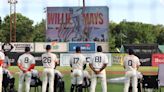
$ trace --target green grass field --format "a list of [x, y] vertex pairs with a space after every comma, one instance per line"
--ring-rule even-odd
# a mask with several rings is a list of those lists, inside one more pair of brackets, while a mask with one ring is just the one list
[[[66, 92], [69, 92], [70, 88], [70, 83], [71, 85], [70, 80], [71, 80], [70, 76], [70, 72], [71, 68], [69, 67], [57, 67], [58, 70], [62, 72], [64, 76], [63, 80], [65, 81], [65, 86]], [[124, 70], [122, 66], [118, 65], [115, 65], [111, 67], [107, 67], [106, 70], [109, 71], [111, 71], [107, 73], [107, 77], [108, 79], [118, 77], [124, 76], [124, 74], [110, 74], [110, 72], [115, 72], [119, 71], [123, 72]], [[108, 83], [108, 92], [123, 92], [123, 84], [114, 84]], [[9, 68], [10, 71], [14, 73], [15, 74], [13, 74], [16, 79], [15, 84], [16, 90], [18, 86], [18, 74], [19, 70], [18, 67], [14, 66], [13, 66]], [[141, 67], [140, 66], [139, 71], [144, 72], [157, 72], [158, 70], [158, 68], [156, 67]], [[101, 84], [99, 79], [97, 84], [96, 91], [97, 92], [101, 92]], [[41, 72], [42, 72], [43, 68], [41, 66], [38, 66], [34, 68], [36, 69]], [[87, 68], [88, 71], [91, 71], [89, 70], [91, 69]], [[164, 89], [162, 89], [163, 91], [161, 92], [164, 92]], [[31, 92], [33, 92], [32, 90]]]

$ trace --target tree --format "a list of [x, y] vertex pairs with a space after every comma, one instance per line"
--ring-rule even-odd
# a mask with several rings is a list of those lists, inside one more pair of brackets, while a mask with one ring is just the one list
[[34, 29], [35, 31], [34, 32], [34, 36], [33, 41], [36, 42], [44, 42], [45, 40], [45, 20], [42, 19], [41, 23], [35, 25]]
[[159, 35], [157, 37], [157, 43], [161, 45], [164, 45], [164, 26], [162, 30], [161, 29]]
[[[33, 27], [32, 24], [33, 26], [33, 21], [19, 13], [17, 13], [16, 16], [17, 16], [16, 23], [16, 29], [17, 27], [16, 34], [17, 35], [16, 40], [18, 42], [32, 42], [33, 40], [33, 35], [34, 37], [33, 33], [34, 33]], [[10, 41], [10, 35], [9, 37], [10, 33], [10, 16], [7, 15], [4, 19], [3, 24], [2, 22], [2, 27], [3, 31], [2, 32], [5, 38], [5, 40], [3, 41], [8, 42]], [[13, 15], [14, 14], [10, 15], [13, 16]]]
[[109, 39], [109, 45], [110, 49], [109, 47], [110, 51], [114, 51], [115, 49], [115, 40], [114, 29], [117, 25], [117, 24], [111, 21], [109, 24], [109, 33], [108, 31]]
[[[123, 21], [118, 24], [109, 24], [112, 25], [116, 25], [114, 26], [110, 26], [110, 35], [112, 35], [112, 39], [113, 38], [116, 40], [111, 40], [115, 43], [115, 47], [120, 48], [121, 46], [121, 44], [151, 44], [156, 43], [163, 44], [164, 40], [163, 41], [164, 34], [163, 36], [164, 28], [162, 25], [158, 25], [146, 24], [139, 22], [133, 22]], [[111, 41], [108, 42], [111, 43]]]

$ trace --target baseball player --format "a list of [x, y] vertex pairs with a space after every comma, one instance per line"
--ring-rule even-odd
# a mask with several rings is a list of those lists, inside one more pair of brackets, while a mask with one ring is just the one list
[[124, 86], [124, 92], [129, 92], [130, 80], [132, 81], [132, 89], [133, 87], [132, 91], [133, 90], [132, 92], [138, 92], [137, 86], [138, 82], [136, 81], [138, 81], [137, 74], [137, 69], [138, 69], [140, 65], [139, 58], [138, 57], [134, 55], [134, 53], [132, 49], [129, 49], [128, 52], [129, 55], [125, 56], [124, 59], [123, 65], [125, 69], [126, 73], [125, 74], [126, 80]]
[[0, 51], [0, 92], [2, 92], [2, 80], [3, 78], [2, 79], [3, 75], [2, 67], [5, 57], [4, 53]]
[[8, 52], [4, 52], [5, 58], [5, 59], [2, 66], [3, 68], [3, 73], [9, 74], [8, 75], [8, 76], [10, 79], [13, 78], [13, 77], [9, 70], [8, 71], [8, 67], [10, 67], [11, 63], [10, 65], [10, 60], [8, 56], [7, 55]]
[[71, 56], [70, 61], [70, 66], [72, 67], [72, 71], [71, 76], [72, 77], [71, 82], [72, 83], [71, 88], [71, 92], [73, 92], [74, 90], [75, 85], [78, 90], [78, 92], [82, 92], [82, 88], [83, 78], [83, 67], [86, 66], [86, 61], [85, 57], [81, 54], [81, 48], [77, 46], [76, 49], [76, 53]]
[[35, 59], [30, 53], [30, 48], [29, 47], [25, 47], [25, 53], [20, 56], [19, 55], [18, 62], [18, 66], [21, 71], [20, 73], [19, 80], [18, 92], [22, 92], [22, 88], [24, 80], [25, 80], [26, 88], [26, 92], [29, 92], [30, 90], [31, 75], [31, 68], [32, 70], [35, 66]]
[[99, 46], [97, 48], [97, 53], [94, 54], [91, 59], [89, 63], [90, 68], [93, 70], [91, 78], [91, 83], [90, 92], [95, 92], [96, 85], [97, 81], [97, 78], [100, 78], [101, 80], [102, 92], [107, 92], [107, 86], [106, 77], [106, 73], [105, 69], [108, 63], [108, 59], [106, 55], [103, 53], [102, 52], [102, 48], [103, 47]]
[[54, 85], [54, 69], [56, 65], [57, 62], [58, 64], [58, 59], [56, 55], [52, 53], [51, 52], [51, 46], [49, 45], [46, 46], [46, 50], [47, 52], [43, 54], [42, 55], [41, 59], [42, 57], [43, 68], [44, 66], [43, 75], [43, 79], [42, 88], [42, 92], [46, 92], [47, 83], [49, 83], [49, 92], [54, 92], [54, 87], [53, 89]]

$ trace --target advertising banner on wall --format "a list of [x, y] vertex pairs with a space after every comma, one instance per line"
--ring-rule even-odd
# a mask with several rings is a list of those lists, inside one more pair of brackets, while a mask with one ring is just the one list
[[48, 45], [51, 45], [51, 51], [54, 52], [67, 52], [68, 50], [68, 48], [67, 43], [61, 42], [46, 42], [48, 43], [42, 42], [39, 42], [35, 43], [35, 52], [46, 52], [45, 48], [47, 44]]
[[[67, 53], [64, 53], [60, 54], [60, 66], [70, 66], [70, 61], [69, 61], [72, 54]], [[83, 54], [86, 58], [86, 61], [89, 63], [90, 60], [92, 55], [91, 52], [89, 55], [88, 53], [86, 54], [87, 53]], [[106, 54], [108, 57], [108, 66], [112, 66], [111, 58], [111, 54], [110, 53], [106, 53]]]
[[112, 53], [112, 60], [113, 64], [123, 65], [123, 60], [125, 55], [128, 55], [126, 54], [114, 53]]
[[24, 42], [20, 43], [22, 42], [18, 42], [14, 43], [4, 43], [2, 44], [2, 48], [4, 51], [17, 52], [24, 52], [25, 51], [25, 47], [30, 47], [30, 51], [33, 52], [34, 52], [34, 43], [27, 43], [29, 42], [23, 43]]
[[80, 7], [47, 7], [47, 26], [46, 37], [47, 41], [57, 41], [61, 42], [76, 41], [96, 41], [107, 42], [108, 40], [108, 33], [109, 15], [109, 11], [108, 7], [104, 6], [94, 6], [92, 7], [84, 7], [86, 8]]
[[95, 52], [96, 48], [96, 44], [93, 42], [70, 42], [69, 45], [69, 50], [70, 52], [74, 52], [77, 46], [81, 47], [81, 51], [84, 52]]
[[158, 66], [160, 64], [164, 64], [164, 54], [153, 54], [152, 57], [152, 66]]

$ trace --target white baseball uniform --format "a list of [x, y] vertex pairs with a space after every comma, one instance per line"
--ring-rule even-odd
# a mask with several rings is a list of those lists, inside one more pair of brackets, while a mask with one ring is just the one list
[[137, 56], [133, 55], [128, 55], [124, 57], [124, 60], [123, 64], [125, 68], [126, 73], [125, 74], [126, 80], [124, 86], [124, 92], [129, 92], [128, 89], [129, 91], [130, 81], [131, 79], [132, 81], [133, 92], [138, 92], [137, 86], [138, 82], [136, 81], [138, 81], [137, 74], [137, 66], [141, 65], [140, 64], [139, 59]]
[[[103, 70], [98, 74], [94, 74], [96, 73], [92, 72], [91, 83], [90, 92], [95, 92], [95, 90], [97, 82], [97, 78], [100, 78], [101, 80], [102, 92], [107, 92], [107, 86], [106, 77], [106, 73], [105, 69]], [[98, 71], [102, 68], [104, 64], [108, 64], [108, 60], [107, 55], [101, 52], [96, 52], [98, 53], [95, 53], [92, 57], [90, 62], [88, 63], [92, 64], [93, 68]]]
[[8, 68], [10, 65], [10, 60], [8, 56], [5, 56], [5, 59], [3, 64], [3, 68]]
[[70, 64], [72, 65], [72, 69], [71, 78], [72, 76], [71, 83], [74, 84], [82, 84], [83, 82], [83, 67], [85, 63], [86, 65], [86, 60], [84, 56], [82, 56], [84, 55], [80, 53], [76, 53], [72, 55], [70, 59]]
[[54, 85], [54, 70], [56, 62], [58, 62], [58, 59], [56, 55], [52, 53], [48, 52], [47, 52], [43, 54], [42, 57], [42, 61], [44, 69], [43, 72], [43, 79], [42, 88], [42, 92], [46, 92], [47, 82], [48, 80], [49, 86], [49, 92], [54, 92], [54, 87], [53, 89]]
[[13, 78], [13, 77], [9, 70], [7, 69], [10, 65], [10, 60], [8, 56], [5, 56], [5, 59], [2, 66], [3, 68], [3, 73], [6, 73], [7, 74], [9, 78]]
[[[2, 65], [0, 65], [0, 92], [2, 92], [2, 82], [3, 76]], [[4, 53], [0, 51], [0, 62], [3, 63], [5, 58], [5, 57]]]
[[19, 79], [19, 83], [18, 92], [22, 92], [22, 88], [24, 80], [25, 80], [26, 88], [26, 92], [29, 92], [30, 90], [31, 75], [31, 71], [28, 70], [32, 64], [35, 64], [35, 59], [31, 54], [25, 53], [19, 57], [18, 60], [18, 64], [21, 65], [24, 70], [27, 70], [27, 72], [25, 72], [21, 71], [20, 74]]

